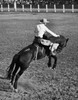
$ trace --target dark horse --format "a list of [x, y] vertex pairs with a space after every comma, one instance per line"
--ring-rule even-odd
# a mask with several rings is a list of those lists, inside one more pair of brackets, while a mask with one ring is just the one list
[[[49, 58], [48, 64], [48, 68], [49, 66], [51, 69], [51, 58], [55, 59], [54, 60], [54, 63], [52, 69], [54, 69], [56, 67], [57, 61], [57, 57], [56, 55], [52, 55], [50, 49], [49, 51], [49, 46], [43, 46], [43, 45], [39, 43], [39, 41], [37, 42], [38, 39], [36, 37], [33, 42], [33, 43], [26, 47], [16, 54], [14, 56], [10, 65], [7, 70], [7, 78], [11, 80], [11, 85], [16, 92], [17, 90], [17, 82], [19, 78], [23, 73], [29, 66], [32, 61], [36, 59], [37, 60], [41, 59], [46, 56]], [[55, 38], [57, 37], [52, 37], [54, 36], [49, 37], [50, 40], [55, 43], [59, 43], [59, 45], [56, 51], [57, 53], [61, 52], [64, 47], [66, 47], [68, 41], [68, 37], [67, 40], [64, 36], [60, 35], [62, 36]], [[46, 38], [46, 36], [43, 37]], [[37, 49], [38, 47], [38, 51]]]

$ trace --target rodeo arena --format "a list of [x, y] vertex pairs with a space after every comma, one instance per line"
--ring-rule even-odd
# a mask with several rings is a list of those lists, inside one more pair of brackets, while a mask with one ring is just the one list
[[0, 0], [0, 100], [78, 100], [78, 0]]

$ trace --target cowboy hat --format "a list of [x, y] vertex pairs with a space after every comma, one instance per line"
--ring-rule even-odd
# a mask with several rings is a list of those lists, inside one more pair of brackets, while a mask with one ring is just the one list
[[44, 18], [40, 20], [40, 23], [49, 23], [49, 21], [45, 18]]

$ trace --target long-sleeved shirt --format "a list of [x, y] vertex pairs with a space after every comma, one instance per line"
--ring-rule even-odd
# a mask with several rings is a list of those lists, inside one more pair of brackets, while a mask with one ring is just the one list
[[36, 28], [37, 28], [36, 31], [37, 35], [41, 38], [43, 38], [43, 36], [45, 33], [46, 32], [47, 32], [54, 36], [54, 37], [58, 37], [60, 35], [57, 35], [46, 27], [45, 25], [41, 23], [42, 24], [38, 24]]

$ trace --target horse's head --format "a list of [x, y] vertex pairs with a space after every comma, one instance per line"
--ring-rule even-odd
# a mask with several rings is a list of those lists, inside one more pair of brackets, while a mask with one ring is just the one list
[[68, 43], [69, 38], [67, 38], [63, 37], [62, 41], [60, 42], [58, 47], [56, 51], [58, 53], [60, 53], [63, 49], [63, 48], [67, 46], [67, 41]]

